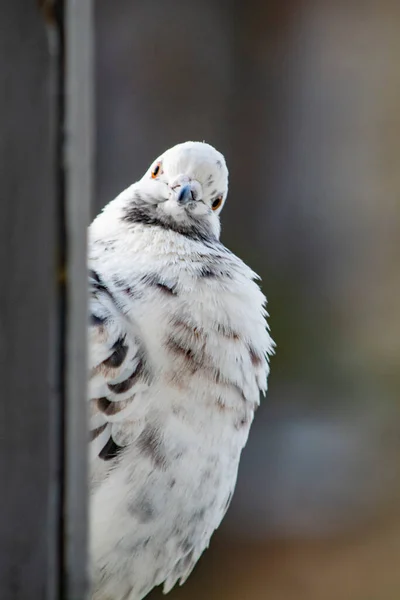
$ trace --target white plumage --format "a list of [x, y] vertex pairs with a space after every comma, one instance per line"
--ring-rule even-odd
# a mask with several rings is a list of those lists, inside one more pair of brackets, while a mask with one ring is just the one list
[[90, 311], [90, 375], [89, 392], [91, 411], [91, 557], [94, 600], [141, 600], [155, 585], [164, 584], [164, 592], [186, 579], [227, 510], [235, 485], [241, 450], [245, 445], [259, 396], [267, 388], [268, 356], [274, 347], [266, 326], [265, 298], [254, 281], [258, 276], [219, 242], [219, 215], [227, 195], [228, 173], [223, 156], [207, 143], [187, 142], [168, 150], [154, 162], [143, 178], [111, 202], [95, 220], [89, 229]]

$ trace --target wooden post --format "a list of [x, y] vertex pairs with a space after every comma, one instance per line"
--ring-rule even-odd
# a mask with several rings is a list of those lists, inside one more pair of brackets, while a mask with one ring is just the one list
[[56, 2], [43, 0], [39, 2], [4, 2], [0, 4], [0, 164], [1, 193], [0, 252], [1, 291], [0, 296], [0, 498], [0, 597], [6, 600], [83, 600], [87, 590], [86, 525], [86, 328], [86, 229], [89, 219], [91, 191], [92, 135], [92, 27], [91, 0], [67, 0]]

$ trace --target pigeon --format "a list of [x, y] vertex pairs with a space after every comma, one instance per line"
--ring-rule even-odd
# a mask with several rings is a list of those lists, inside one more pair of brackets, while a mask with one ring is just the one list
[[270, 355], [274, 348], [267, 323], [266, 300], [257, 283], [258, 276], [220, 242], [220, 214], [226, 200], [228, 188], [228, 171], [223, 155], [205, 142], [185, 142], [169, 149], [153, 162], [144, 176], [107, 205], [88, 229], [89, 310], [90, 498], [90, 572], [92, 583], [91, 600], [141, 600], [156, 586], [163, 585], [164, 594], [186, 580], [227, 511], [235, 486], [241, 452], [245, 445], [261, 393], [266, 394]]

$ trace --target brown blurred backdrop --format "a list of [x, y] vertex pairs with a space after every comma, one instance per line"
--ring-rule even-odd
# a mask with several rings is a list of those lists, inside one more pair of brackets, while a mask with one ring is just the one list
[[258, 412], [242, 462], [236, 495], [224, 522], [187, 584], [170, 595], [171, 599], [294, 600], [397, 600], [400, 596], [400, 407], [399, 402], [400, 360], [400, 4], [397, 0], [347, 1], [163, 0], [96, 0], [97, 170], [96, 211], [141, 175], [155, 156], [174, 144], [188, 139], [209, 141], [225, 154], [231, 172], [229, 201], [222, 217], [224, 242], [262, 275], [264, 292], [268, 295], [272, 332], [278, 346], [272, 365], [269, 393]]

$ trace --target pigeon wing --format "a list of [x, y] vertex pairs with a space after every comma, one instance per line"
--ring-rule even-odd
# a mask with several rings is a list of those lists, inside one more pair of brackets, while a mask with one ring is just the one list
[[89, 334], [89, 384], [91, 457], [112, 460], [126, 444], [130, 433], [132, 434], [133, 398], [148, 388], [148, 380], [143, 349], [134, 324], [124, 313], [119, 306], [117, 294], [112, 291], [96, 270], [89, 270], [89, 311], [90, 315]]

